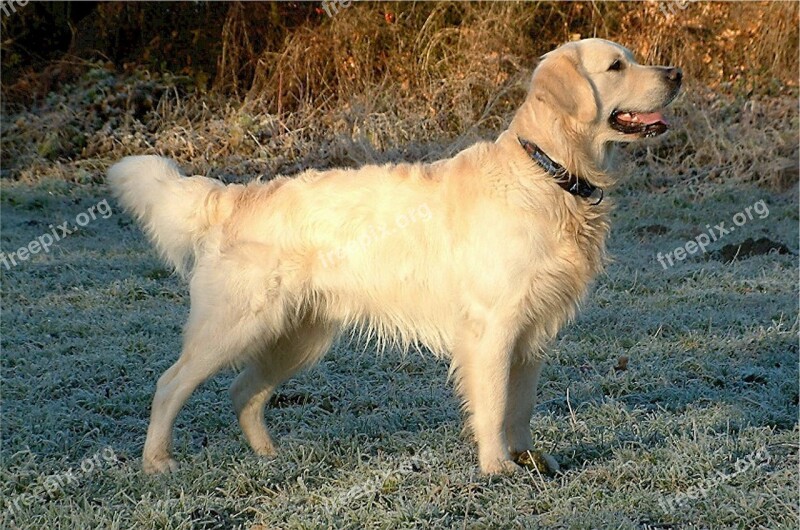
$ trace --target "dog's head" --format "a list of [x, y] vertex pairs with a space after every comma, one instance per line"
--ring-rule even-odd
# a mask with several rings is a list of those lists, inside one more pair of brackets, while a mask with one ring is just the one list
[[626, 142], [659, 135], [669, 128], [662, 111], [677, 95], [681, 87], [682, 73], [679, 68], [639, 65], [629, 50], [615, 43], [600, 39], [587, 39], [566, 44], [543, 56], [533, 75], [526, 102], [515, 117], [511, 130], [520, 135], [526, 134], [546, 144], [565, 143], [561, 131], [598, 153], [607, 142]]

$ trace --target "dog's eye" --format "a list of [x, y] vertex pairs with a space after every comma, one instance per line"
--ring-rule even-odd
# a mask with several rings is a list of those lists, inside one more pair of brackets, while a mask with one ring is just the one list
[[611, 71], [618, 71], [622, 69], [622, 62], [618, 59], [617, 59], [609, 66], [608, 70]]

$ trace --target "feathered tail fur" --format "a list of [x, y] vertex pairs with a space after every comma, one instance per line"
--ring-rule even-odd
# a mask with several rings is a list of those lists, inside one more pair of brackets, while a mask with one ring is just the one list
[[163, 257], [184, 277], [190, 274], [195, 259], [211, 226], [224, 220], [228, 212], [220, 211], [219, 198], [226, 188], [221, 182], [201, 176], [185, 177], [175, 162], [169, 159], [157, 156], [131, 156], [123, 159], [109, 169], [107, 176], [111, 190], [125, 209], [131, 213], [140, 221], [151, 240]]

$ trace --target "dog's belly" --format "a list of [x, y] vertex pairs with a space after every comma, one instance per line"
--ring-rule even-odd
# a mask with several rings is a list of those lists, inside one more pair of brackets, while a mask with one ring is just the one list
[[327, 318], [345, 327], [354, 328], [358, 334], [377, 338], [379, 342], [395, 345], [405, 349], [414, 344], [422, 344], [438, 355], [446, 355], [452, 348], [455, 320], [455, 309], [458, 305], [456, 280], [440, 257], [410, 244], [392, 244], [388, 242], [374, 242], [370, 247], [357, 250], [340, 258], [330, 258], [324, 249], [315, 253], [313, 272], [308, 279], [311, 298], [319, 301]]
[[460, 330], [472, 319], [485, 319], [488, 324], [502, 327], [504, 333], [526, 337], [530, 350], [544, 347], [573, 316], [593, 277], [588, 262], [577, 249], [561, 247], [550, 253], [541, 252], [542, 243], [516, 248], [505, 241], [505, 253], [482, 242], [471, 242], [458, 249], [418, 245], [413, 238], [403, 244], [380, 242], [336, 260], [317, 265], [308, 281], [314, 294], [311, 298], [322, 302], [328, 318], [346, 327], [354, 327], [368, 336], [406, 348], [415, 343], [423, 344], [438, 355], [445, 356], [451, 352]]

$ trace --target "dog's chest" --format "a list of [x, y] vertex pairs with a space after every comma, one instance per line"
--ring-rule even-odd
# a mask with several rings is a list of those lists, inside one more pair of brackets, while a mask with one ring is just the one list
[[527, 289], [524, 312], [529, 318], [529, 322], [541, 341], [547, 341], [553, 338], [561, 327], [574, 317], [593, 280], [602, 269], [605, 261], [605, 241], [608, 231], [607, 215], [603, 212], [593, 212], [590, 218], [572, 218], [550, 234], [545, 252], [533, 247], [528, 259], [533, 263], [528, 276], [524, 278]]

